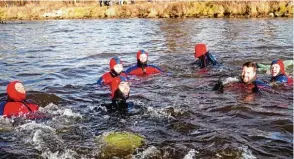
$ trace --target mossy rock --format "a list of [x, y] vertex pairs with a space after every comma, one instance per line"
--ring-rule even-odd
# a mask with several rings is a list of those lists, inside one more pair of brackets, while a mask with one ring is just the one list
[[138, 135], [128, 132], [113, 132], [109, 133], [106, 133], [97, 137], [96, 138], [97, 143], [101, 146], [101, 149], [100, 158], [108, 158], [117, 157], [124, 158], [134, 153], [135, 149], [143, 145], [144, 141], [144, 138]]

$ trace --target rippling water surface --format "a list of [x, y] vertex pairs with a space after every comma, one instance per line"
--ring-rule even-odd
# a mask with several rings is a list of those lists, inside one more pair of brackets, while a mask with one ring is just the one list
[[[246, 60], [268, 64], [274, 59], [280, 58], [284, 60], [293, 59], [293, 19], [162, 19], [158, 20], [146, 19], [113, 19], [109, 20], [71, 20], [49, 21], [26, 21], [21, 23], [13, 22], [0, 26], [0, 68], [1, 72], [0, 85], [0, 98], [4, 99], [7, 82], [16, 79], [23, 81], [30, 97], [37, 101], [43, 107], [42, 111], [50, 114], [52, 118], [34, 121], [18, 118], [10, 119], [0, 118], [0, 158], [15, 158], [19, 157], [36, 158], [97, 158], [99, 153], [98, 145], [94, 142], [94, 137], [105, 132], [118, 131], [126, 131], [138, 133], [146, 138], [145, 145], [132, 158], [147, 158], [153, 156], [161, 158], [293, 158], [293, 88], [280, 88], [270, 92], [264, 91], [259, 95], [249, 95], [238, 89], [227, 90], [222, 94], [212, 91], [212, 87], [220, 76], [240, 75], [240, 67]], [[144, 113], [122, 117], [104, 114], [98, 111], [102, 104], [110, 101], [109, 90], [105, 88], [99, 88], [96, 84], [97, 79], [108, 70], [109, 59], [114, 56], [119, 56], [123, 61], [125, 68], [136, 62], [135, 55], [139, 49], [144, 49], [150, 53], [149, 63], [162, 67], [168, 74], [139, 78], [135, 78], [131, 84], [131, 96], [129, 100], [145, 108]], [[194, 61], [193, 54], [195, 44], [200, 42], [206, 43], [209, 49], [223, 65], [219, 67], [212, 67], [201, 70], [194, 66], [188, 65]], [[268, 75], [259, 72], [260, 78], [269, 79]], [[158, 153], [146, 155], [150, 149]]]

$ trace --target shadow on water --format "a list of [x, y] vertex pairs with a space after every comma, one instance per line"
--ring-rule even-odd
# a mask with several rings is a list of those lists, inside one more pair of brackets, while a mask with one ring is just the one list
[[[4, 100], [6, 96], [6, 86], [10, 80], [17, 79], [23, 81], [28, 93], [28, 97], [40, 105], [42, 113], [48, 114], [50, 118], [35, 120], [25, 119], [21, 117], [9, 119], [0, 117], [0, 158], [98, 158], [100, 152], [99, 145], [94, 140], [95, 136], [108, 132], [121, 131], [127, 131], [140, 134], [146, 139], [145, 144], [132, 155], [133, 158], [208, 158], [292, 158], [293, 140], [293, 87], [276, 88], [272, 91], [262, 90], [260, 96], [235, 87], [225, 88], [224, 93], [215, 92], [211, 90], [220, 77], [225, 77], [239, 75], [242, 64], [247, 61], [252, 61], [268, 64], [274, 59], [281, 58], [285, 60], [292, 59], [293, 54], [293, 35], [288, 32], [293, 29], [293, 20], [289, 19], [174, 19], [152, 20], [147, 19], [123, 20], [112, 20], [71, 20], [27, 22], [21, 25], [4, 25], [0, 29], [0, 36], [3, 41], [0, 45], [2, 52], [0, 56], [0, 66], [2, 77], [0, 81], [0, 99]], [[122, 60], [125, 68], [136, 62], [135, 52], [140, 49], [146, 49], [149, 53], [149, 63], [157, 65], [168, 73], [140, 78], [131, 76], [131, 93], [128, 101], [133, 102], [136, 107], [142, 108], [140, 113], [128, 114], [113, 114], [105, 113], [105, 104], [110, 102], [110, 90], [106, 87], [98, 87], [96, 81], [104, 72], [108, 71], [109, 59], [114, 56], [119, 56]], [[194, 62], [194, 44], [199, 42], [207, 43], [209, 49], [222, 65], [218, 67], [209, 67], [201, 70], [189, 63]], [[262, 79], [269, 80], [269, 75], [258, 73]]]

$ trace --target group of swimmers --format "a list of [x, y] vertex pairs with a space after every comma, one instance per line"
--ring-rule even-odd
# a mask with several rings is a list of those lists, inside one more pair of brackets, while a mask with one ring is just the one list
[[[107, 111], [127, 111], [133, 104], [127, 102], [130, 91], [129, 80], [128, 75], [144, 76], [145, 75], [162, 73], [165, 71], [154, 65], [147, 64], [148, 60], [148, 53], [143, 50], [139, 50], [136, 55], [138, 63], [130, 67], [124, 72], [122, 61], [117, 57], [110, 58], [109, 67], [110, 71], [101, 76], [96, 83], [101, 86], [105, 85], [110, 87], [112, 103], [106, 105]], [[214, 87], [213, 90], [217, 90], [223, 92], [224, 87], [230, 84], [235, 83], [241, 84], [253, 90], [253, 92], [257, 92], [261, 88], [270, 88], [277, 85], [281, 85], [287, 83], [289, 83], [293, 80], [286, 75], [283, 61], [281, 59], [272, 61], [270, 69], [272, 78], [268, 82], [257, 79], [257, 65], [252, 62], [247, 62], [242, 65], [242, 71], [241, 76], [236, 77], [220, 78], [218, 82]], [[13, 81], [8, 84], [6, 91], [7, 91], [7, 100], [0, 103], [0, 115], [9, 117], [13, 116], [17, 116], [37, 111], [39, 106], [31, 102], [26, 100], [26, 92], [23, 85], [20, 81]], [[195, 51], [194, 56], [197, 60], [193, 64], [197, 64], [200, 68], [204, 68], [210, 65], [218, 65], [220, 64], [207, 49], [206, 44], [195, 44]]]
[[[117, 57], [112, 58], [110, 61], [110, 71], [104, 74], [97, 82], [99, 86], [109, 85], [112, 93], [112, 104], [107, 105], [108, 110], [125, 110], [129, 108], [130, 104], [126, 102], [126, 101], [129, 96], [130, 88], [128, 82], [128, 75], [132, 75], [141, 76], [151, 74], [155, 74], [164, 72], [158, 67], [153, 65], [147, 64], [148, 58], [148, 53], [142, 49], [137, 52], [137, 64], [128, 68], [127, 68], [125, 72], [123, 70], [123, 66], [121, 60]], [[213, 90], [218, 90], [222, 92], [225, 86], [235, 83], [244, 85], [251, 89], [254, 92], [258, 92], [260, 88], [270, 88], [276, 85], [290, 82], [290, 78], [286, 75], [284, 65], [282, 60], [274, 60], [271, 64], [271, 69], [270, 69], [272, 77], [269, 82], [264, 81], [257, 79], [257, 65], [252, 62], [247, 62], [243, 64], [242, 68], [242, 72], [241, 76], [236, 77], [220, 78], [218, 82], [214, 87]], [[200, 68], [204, 68], [210, 65], [218, 65], [220, 64], [207, 49], [206, 45], [201, 43], [195, 45], [195, 51], [194, 55], [197, 60], [193, 64], [197, 64]]]

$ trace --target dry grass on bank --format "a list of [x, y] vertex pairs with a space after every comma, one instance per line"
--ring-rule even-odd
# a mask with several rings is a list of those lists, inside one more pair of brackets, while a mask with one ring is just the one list
[[0, 2], [0, 20], [31, 20], [54, 19], [71, 19], [102, 18], [175, 18], [198, 17], [276, 17], [293, 17], [293, 4], [289, 1], [279, 1], [275, 2], [271, 1], [250, 1], [252, 2], [240, 1], [220, 2], [214, 1], [216, 2], [171, 2], [151, 3], [149, 2], [124, 5], [104, 6], [100, 7], [98, 3], [94, 2], [82, 3], [60, 2], [40, 2], [36, 3], [14, 4], [5, 5]]

